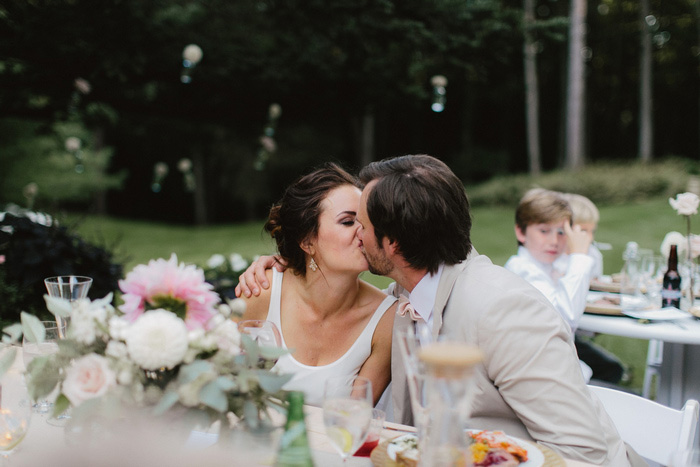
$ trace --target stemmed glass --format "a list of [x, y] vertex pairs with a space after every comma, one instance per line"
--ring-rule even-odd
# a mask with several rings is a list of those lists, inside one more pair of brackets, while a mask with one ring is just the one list
[[341, 456], [343, 463], [363, 444], [368, 434], [372, 417], [372, 388], [371, 381], [367, 378], [357, 376], [354, 381], [346, 377], [335, 377], [327, 379], [324, 389], [323, 414], [325, 430], [331, 443]]
[[282, 341], [281, 334], [274, 322], [265, 320], [245, 320], [238, 323], [239, 333], [248, 335], [257, 343], [261, 350], [261, 354], [257, 365], [262, 369], [271, 369], [276, 363], [279, 357], [279, 352], [282, 346]]
[[32, 413], [26, 385], [22, 373], [14, 369], [9, 369], [0, 380], [0, 457], [4, 459], [4, 464], [8, 463], [10, 455], [26, 435], [30, 424]]
[[[44, 326], [45, 334], [43, 342], [38, 342], [31, 340], [24, 334], [22, 345], [23, 360], [26, 368], [36, 357], [44, 356], [54, 354], [58, 352], [58, 341], [65, 333], [65, 325], [60, 329], [55, 321], [43, 321], [40, 323]], [[34, 413], [47, 414], [53, 405], [48, 399], [43, 399], [36, 402], [33, 406]]]
[[[79, 299], [86, 298], [93, 280], [92, 278], [84, 276], [66, 275], [68, 276], [57, 276], [43, 279], [49, 296], [63, 298], [72, 302]], [[65, 318], [56, 316], [57, 325], [62, 329], [66, 327], [69, 322], [69, 318]], [[63, 334], [61, 338], [65, 337]]]
[[265, 320], [245, 320], [238, 323], [239, 332], [248, 335], [261, 346], [266, 346], [279, 347], [282, 345], [281, 334], [274, 322]]

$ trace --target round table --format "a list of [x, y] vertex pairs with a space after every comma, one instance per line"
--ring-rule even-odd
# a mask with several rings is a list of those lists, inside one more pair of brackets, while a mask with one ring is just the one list
[[693, 317], [671, 321], [656, 321], [645, 324], [636, 319], [623, 316], [596, 315], [585, 313], [580, 320], [578, 328], [583, 330], [632, 338], [663, 341], [663, 358], [660, 368], [660, 379], [656, 401], [665, 405], [678, 409], [682, 407], [687, 399], [693, 399], [700, 400], [700, 365], [696, 365], [700, 358], [700, 320]]

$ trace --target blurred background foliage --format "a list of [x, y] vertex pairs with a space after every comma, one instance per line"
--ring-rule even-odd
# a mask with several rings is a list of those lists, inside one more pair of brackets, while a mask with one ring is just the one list
[[[292, 178], [325, 160], [337, 160], [353, 171], [374, 159], [409, 153], [428, 153], [445, 160], [469, 187], [493, 180], [482, 192], [471, 192], [474, 201], [512, 203], [518, 189], [505, 194], [502, 177], [527, 171], [523, 63], [523, 4], [514, 0], [285, 0], [157, 0], [10, 0], [0, 4], [0, 204], [12, 201], [51, 211], [64, 209], [187, 224], [201, 224], [260, 219]], [[587, 164], [598, 168], [597, 182], [586, 182], [597, 201], [611, 202], [672, 189], [657, 165], [637, 167], [639, 186], [625, 191], [606, 181], [636, 158], [639, 120], [639, 2], [632, 0], [592, 0], [587, 2], [585, 143]], [[699, 148], [698, 11], [694, 0], [651, 0], [653, 44], [654, 156], [661, 166], [669, 155], [697, 161]], [[539, 82], [542, 167], [548, 174], [563, 166], [567, 39], [569, 1], [537, 0], [534, 26]], [[204, 58], [190, 70], [191, 83], [181, 83], [183, 48], [192, 42], [202, 48]], [[433, 75], [448, 78], [446, 108], [441, 114], [430, 111]], [[584, 189], [574, 176], [551, 175], [554, 188]], [[77, 158], [64, 144], [69, 137], [80, 138], [83, 173], [76, 172]], [[274, 145], [261, 162], [262, 136], [270, 136]], [[168, 169], [153, 191], [157, 163], [165, 163]], [[278, 103], [283, 111], [272, 126], [268, 108]], [[28, 200], [24, 189], [35, 182], [37, 195]], [[191, 170], [179, 169], [182, 159], [190, 160]], [[529, 183], [524, 174], [518, 186]]]

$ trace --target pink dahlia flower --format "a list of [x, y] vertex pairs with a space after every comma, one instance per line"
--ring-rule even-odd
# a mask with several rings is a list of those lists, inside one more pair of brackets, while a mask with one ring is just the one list
[[139, 265], [129, 272], [124, 280], [119, 280], [119, 287], [123, 293], [122, 298], [124, 302], [119, 308], [128, 320], [133, 322], [146, 311], [161, 308], [171, 311], [184, 320], [188, 329], [205, 328], [211, 317], [218, 313], [217, 306], [220, 301], [218, 294], [213, 291], [213, 286], [205, 281], [203, 270], [193, 265], [178, 264], [176, 255], [172, 254], [169, 260], [162, 259], [152, 260], [146, 265]]

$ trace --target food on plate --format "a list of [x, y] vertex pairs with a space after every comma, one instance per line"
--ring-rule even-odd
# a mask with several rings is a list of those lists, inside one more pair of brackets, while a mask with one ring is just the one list
[[417, 437], [412, 435], [402, 436], [391, 442], [396, 446], [396, 463], [401, 466], [410, 467], [414, 467], [418, 466], [419, 454], [417, 442]]
[[527, 450], [516, 443], [501, 431], [479, 431], [467, 433], [472, 440], [470, 448], [473, 460], [475, 466], [516, 466], [528, 460]]
[[[522, 463], [528, 461], [528, 451], [513, 440], [500, 431], [470, 431], [466, 434], [473, 465], [477, 467], [487, 467], [491, 466], [506, 467], [518, 466]], [[390, 441], [391, 449], [387, 449], [398, 466], [405, 467], [414, 467], [418, 465], [419, 457], [417, 438], [413, 435], [405, 435]]]

